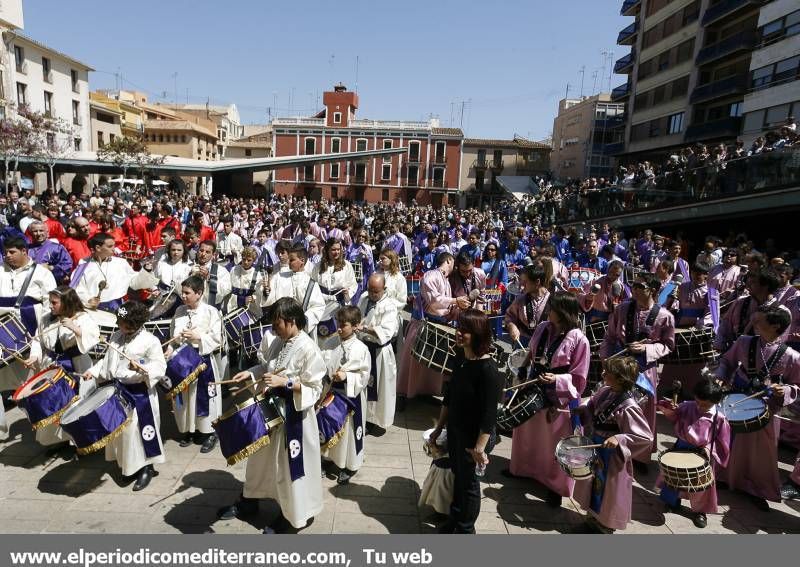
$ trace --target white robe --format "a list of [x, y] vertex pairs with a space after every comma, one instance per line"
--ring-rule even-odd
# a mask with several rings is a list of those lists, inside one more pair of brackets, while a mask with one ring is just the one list
[[[222, 327], [222, 319], [219, 310], [202, 302], [196, 310], [190, 310], [185, 304], [179, 307], [172, 322], [171, 337], [178, 337], [191, 324], [192, 328], [200, 330], [201, 340], [188, 341], [197, 350], [201, 356], [210, 355], [215, 380], [223, 380], [226, 372], [225, 363], [228, 357], [223, 357], [220, 350], [224, 345], [224, 335]], [[194, 381], [186, 391], [182, 392], [180, 406], [177, 397], [173, 400], [174, 413], [178, 429], [182, 433], [198, 432], [203, 434], [214, 433], [212, 423], [220, 416], [222, 407], [220, 386], [215, 384], [216, 396], [209, 399], [209, 409], [208, 416], [197, 416], [197, 393], [198, 381]], [[188, 342], [180, 338], [170, 345], [175, 349]]]
[[[265, 276], [264, 272], [258, 271], [253, 266], [248, 270], [244, 270], [241, 265], [236, 265], [230, 273], [231, 287], [241, 289], [249, 289], [253, 284], [253, 280], [255, 280], [253, 294], [254, 300], [248, 305], [248, 310], [253, 317], [257, 320], [261, 319], [263, 314], [261, 305], [265, 300], [263, 282]], [[226, 302], [226, 314], [238, 309], [238, 296], [231, 293]]]
[[354, 423], [355, 415], [349, 417], [339, 440], [332, 448], [323, 451], [322, 457], [333, 462], [339, 469], [346, 469], [354, 472], [360, 469], [363, 463], [365, 448], [363, 443], [361, 453], [356, 453], [356, 438], [364, 439], [366, 423], [367, 400], [366, 389], [370, 376], [371, 362], [369, 352], [365, 344], [354, 335], [343, 342], [336, 335], [327, 339], [322, 347], [322, 355], [326, 365], [328, 377], [332, 377], [337, 370], [343, 369], [346, 374], [343, 393], [350, 398], [360, 397], [362, 411], [360, 422]]
[[407, 304], [407, 279], [399, 272], [395, 274], [383, 273], [385, 280], [386, 295], [394, 302], [398, 313], [404, 310]]
[[[343, 269], [334, 272], [334, 266], [329, 266], [324, 270], [321, 269], [321, 263], [315, 266], [312, 278], [322, 286], [333, 292], [338, 290], [345, 289], [344, 296], [344, 302], [348, 304], [357, 291], [358, 285], [352, 265], [349, 261], [345, 260]], [[327, 301], [338, 301], [338, 296], [323, 293], [323, 298]]]
[[[292, 297], [302, 306], [309, 283], [312, 279], [304, 272], [293, 272], [289, 270], [281, 270], [271, 276], [270, 285], [270, 293], [263, 303], [263, 307], [267, 307], [284, 297]], [[311, 337], [315, 336], [317, 326], [325, 308], [325, 302], [318, 285], [313, 285], [312, 293], [305, 311], [307, 322], [305, 330]]]
[[146, 383], [148, 390], [148, 395], [154, 418], [155, 431], [161, 451], [160, 455], [148, 458], [145, 453], [144, 445], [142, 440], [137, 413], [133, 410], [131, 421], [121, 434], [106, 446], [105, 456], [108, 461], [116, 460], [120, 467], [123, 476], [130, 476], [135, 474], [145, 466], [165, 462], [165, 451], [160, 432], [160, 417], [158, 397], [156, 387], [159, 377], [164, 375], [166, 364], [159, 339], [147, 331], [141, 330], [127, 344], [119, 331], [115, 332], [109, 342], [141, 364], [147, 371], [147, 376], [130, 368], [130, 362], [110, 347], [103, 359], [95, 363], [90, 369], [91, 373], [101, 381], [117, 380], [125, 384]]
[[192, 266], [189, 262], [181, 261], [174, 264], [170, 263], [166, 256], [156, 263], [153, 273], [159, 283], [163, 284], [171, 288], [175, 287], [175, 292], [180, 296], [181, 284], [191, 273]]
[[[214, 303], [214, 307], [221, 308], [224, 304], [231, 292], [231, 284], [230, 273], [223, 267], [218, 265], [217, 270], [217, 290], [216, 299]], [[208, 279], [204, 279], [205, 285], [202, 301], [207, 304], [211, 304], [210, 299], [210, 288], [209, 284], [210, 278], [210, 274]], [[198, 271], [202, 264], [196, 263], [192, 268], [191, 275], [198, 275]], [[212, 263], [203, 264], [210, 272], [212, 268]]]
[[233, 256], [233, 260], [234, 264], [239, 264], [241, 261], [241, 254], [244, 248], [242, 238], [237, 234], [232, 231], [229, 235], [223, 232], [219, 234], [217, 241], [217, 254], [220, 259], [220, 264], [226, 265], [229, 260], [228, 256]]
[[[43, 319], [36, 335], [31, 343], [30, 357], [37, 362], [38, 370], [29, 372], [28, 378], [41, 371], [57, 363], [46, 351], [53, 351], [59, 340], [64, 350], [77, 346], [81, 354], [72, 358], [74, 374], [79, 382], [79, 396], [83, 398], [90, 394], [96, 387], [95, 380], [81, 380], [78, 376], [91, 367], [93, 363], [87, 352], [99, 341], [99, 327], [89, 314], [85, 312], [78, 312], [73, 322], [81, 329], [81, 336], [77, 337], [71, 330], [60, 324], [49, 315]], [[35, 435], [36, 441], [43, 445], [48, 446], [68, 441], [70, 439], [56, 423], [37, 429]]]
[[[368, 402], [366, 421], [373, 423], [383, 428], [387, 428], [393, 424], [396, 401], [396, 390], [397, 368], [395, 355], [391, 343], [378, 351], [376, 359], [378, 402]], [[365, 314], [368, 303], [368, 296], [363, 296], [359, 302], [359, 308], [364, 316], [362, 323], [365, 328], [374, 328], [378, 337], [365, 333], [361, 335], [362, 340], [372, 342], [379, 345], [389, 342], [398, 332], [398, 317], [395, 302], [385, 293], [383, 298], [377, 302], [369, 314]]]
[[320, 351], [315, 342], [304, 332], [300, 332], [282, 353], [285, 342], [277, 338], [262, 357], [269, 363], [251, 368], [250, 372], [257, 378], [269, 371], [285, 368], [284, 375], [301, 384], [301, 389], [293, 393], [292, 401], [296, 410], [302, 412], [302, 453], [304, 476], [292, 482], [290, 470], [285, 427], [277, 427], [271, 437], [271, 442], [250, 457], [247, 464], [243, 495], [247, 498], [271, 498], [276, 499], [285, 518], [296, 528], [302, 528], [308, 520], [321, 512], [323, 504], [319, 434], [314, 407], [322, 391], [322, 381], [326, 371]]

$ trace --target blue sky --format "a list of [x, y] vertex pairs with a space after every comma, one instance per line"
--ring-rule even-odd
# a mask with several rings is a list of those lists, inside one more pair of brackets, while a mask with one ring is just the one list
[[[580, 67], [585, 66], [584, 94], [590, 94], [603, 65], [602, 51], [612, 49], [615, 61], [630, 49], [614, 45], [618, 31], [633, 20], [619, 16], [621, 0], [421, 1], [282, 1], [138, 0], [131, 2], [88, 0], [24, 0], [26, 34], [91, 65], [98, 71], [90, 75], [90, 88], [116, 88], [121, 73], [123, 88], [145, 90], [154, 101], [174, 101], [176, 88], [179, 101], [189, 102], [236, 103], [245, 123], [266, 122], [269, 106], [273, 115], [308, 114], [334, 82], [341, 81], [355, 89], [357, 56], [361, 119], [419, 120], [438, 115], [443, 125], [460, 126], [472, 137], [511, 137], [514, 133], [540, 140], [550, 134], [558, 101], [571, 83], [570, 96], [578, 96], [581, 82]], [[597, 82], [607, 91], [609, 68]], [[611, 87], [624, 83], [624, 76], [613, 75]]]

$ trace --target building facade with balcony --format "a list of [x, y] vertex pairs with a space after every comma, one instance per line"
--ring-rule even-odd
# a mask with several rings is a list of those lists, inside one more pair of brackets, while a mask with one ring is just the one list
[[407, 148], [406, 153], [385, 157], [328, 163], [300, 168], [276, 169], [274, 187], [276, 193], [331, 200], [342, 199], [373, 202], [410, 202], [414, 200], [421, 204], [455, 203], [460, 187], [461, 151], [463, 132], [456, 128], [442, 128], [436, 119], [424, 122], [390, 121], [357, 119], [358, 95], [340, 84], [323, 95], [323, 110], [311, 117], [276, 118], [272, 121], [274, 157], [401, 148]]
[[561, 180], [594, 177], [610, 177], [613, 172], [611, 156], [609, 149], [622, 140], [624, 121], [624, 103], [613, 101], [611, 95], [606, 92], [589, 97], [583, 97], [579, 99], [562, 99], [559, 103], [559, 110], [553, 125], [553, 140], [550, 166], [555, 178]]
[[121, 114], [120, 127], [122, 136], [133, 137], [141, 136], [144, 132], [144, 112], [136, 103], [137, 99], [146, 102], [147, 98], [143, 93], [137, 93], [129, 91], [94, 91], [90, 93], [90, 102], [103, 107], [112, 112]]
[[114, 142], [117, 138], [122, 137], [122, 128], [123, 112], [106, 106], [93, 100], [90, 100], [90, 120], [92, 145], [91, 149], [95, 151], [109, 143]]
[[179, 104], [172, 107], [182, 113], [202, 118], [212, 122], [216, 125], [217, 139], [217, 153], [220, 159], [227, 157], [227, 150], [229, 143], [244, 136], [244, 127], [241, 123], [239, 112], [235, 104], [226, 105], [192, 104]]

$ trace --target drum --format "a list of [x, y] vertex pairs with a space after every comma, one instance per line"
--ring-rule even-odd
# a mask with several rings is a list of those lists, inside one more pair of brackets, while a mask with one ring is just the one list
[[244, 352], [248, 357], [255, 357], [259, 350], [263, 341], [268, 338], [267, 335], [272, 329], [271, 325], [261, 322], [256, 322], [241, 329], [241, 345]]
[[329, 449], [335, 446], [338, 442], [343, 434], [349, 418], [355, 412], [355, 405], [345, 394], [340, 391], [335, 389], [331, 389], [316, 409], [316, 416], [319, 432], [320, 444], [322, 449]]
[[228, 341], [230, 346], [237, 347], [241, 345], [241, 334], [243, 328], [256, 322], [255, 318], [251, 315], [247, 307], [240, 307], [229, 313], [223, 319], [223, 324]]
[[23, 358], [30, 348], [27, 331], [18, 317], [15, 313], [6, 313], [0, 316], [0, 344], [2, 347], [0, 350], [0, 367], [8, 365], [16, 360], [14, 354]]
[[352, 265], [355, 277], [357, 283], [362, 283], [363, 279], [363, 264], [360, 259], [356, 259], [356, 260], [352, 262]]
[[601, 277], [602, 273], [600, 271], [590, 268], [581, 268], [575, 267], [569, 270], [569, 277], [567, 289], [570, 291], [579, 293], [584, 291], [587, 285], [591, 284], [595, 280]]
[[508, 432], [521, 425], [533, 417], [539, 411], [545, 407], [545, 398], [544, 393], [540, 387], [536, 384], [532, 384], [527, 387], [519, 389], [510, 393], [512, 397], [498, 408], [497, 419], [497, 426], [498, 430]]
[[407, 287], [407, 294], [409, 297], [418, 295], [420, 294], [422, 277], [413, 275], [406, 275]]
[[483, 291], [484, 304], [482, 310], [488, 315], [500, 315], [502, 308], [502, 290], [496, 289], [487, 289]]
[[46, 369], [34, 375], [19, 387], [13, 394], [13, 400], [25, 411], [34, 431], [51, 424], [57, 423], [66, 410], [79, 399], [73, 378], [67, 375], [62, 367], [58, 366]]
[[[555, 456], [561, 468], [567, 475], [576, 480], [583, 480], [593, 477], [593, 466], [597, 455], [595, 449], [591, 448], [582, 448], [585, 446], [594, 444], [590, 438], [576, 435], [563, 438], [556, 446], [555, 452]], [[581, 447], [577, 449], [573, 447]]]
[[398, 259], [399, 261], [399, 268], [400, 272], [404, 275], [410, 275], [412, 271], [412, 267], [411, 260], [405, 255], [399, 255]]
[[434, 459], [440, 458], [448, 454], [447, 435], [446, 429], [442, 430], [434, 446], [430, 442], [430, 437], [434, 430], [434, 428], [426, 430], [423, 434], [423, 449], [426, 455]]
[[455, 328], [431, 322], [426, 321], [416, 338], [412, 350], [412, 356], [423, 365], [431, 369], [436, 370], [444, 374], [452, 374], [455, 358]]
[[523, 348], [512, 351], [508, 357], [507, 364], [509, 371], [516, 373], [520, 369], [528, 365], [529, 349]]
[[172, 319], [161, 319], [159, 320], [152, 320], [145, 323], [144, 328], [158, 338], [161, 343], [167, 342], [171, 337], [171, 327]]
[[675, 329], [675, 349], [666, 356], [663, 361], [670, 364], [700, 364], [705, 363], [714, 356], [715, 352], [713, 348], [713, 331], [709, 328], [698, 329], [694, 327], [688, 328]]
[[212, 423], [218, 437], [221, 451], [229, 466], [237, 463], [252, 455], [270, 442], [270, 437], [285, 420], [285, 407], [280, 403], [284, 400], [274, 396], [270, 397], [260, 395], [256, 397], [249, 397], [237, 403]]
[[676, 490], [694, 493], [703, 491], [711, 487], [714, 481], [713, 469], [706, 455], [698, 451], [670, 449], [659, 453], [659, 467], [667, 486]]
[[595, 352], [599, 350], [607, 331], [608, 324], [607, 321], [599, 321], [594, 323], [588, 324], [585, 327], [585, 334], [589, 342], [591, 352]]
[[719, 405], [719, 409], [724, 416], [728, 419], [731, 429], [735, 433], [747, 433], [756, 431], [766, 427], [770, 420], [771, 416], [770, 410], [764, 400], [760, 398], [752, 398], [745, 401], [741, 401], [747, 396], [741, 393], [731, 393], [724, 396]]
[[101, 387], [96, 390], [90, 395], [68, 408], [61, 418], [60, 423], [61, 429], [70, 436], [75, 444], [79, 455], [86, 455], [100, 450], [121, 434], [125, 427], [130, 424], [133, 408], [119, 393], [116, 386], [112, 384]]
[[338, 302], [328, 302], [318, 324], [317, 331], [319, 337], [326, 338], [336, 333], [338, 327], [336, 322], [335, 315], [338, 310], [341, 306]]
[[103, 358], [108, 348], [106, 343], [118, 328], [115, 314], [107, 311], [99, 310], [93, 310], [88, 313], [98, 324], [100, 332], [100, 341], [95, 345], [89, 349], [88, 353], [92, 359], [99, 360]]
[[191, 384], [198, 379], [199, 375], [207, 369], [207, 365], [202, 358], [198, 351], [191, 345], [185, 344], [177, 348], [170, 359], [167, 361], [166, 376], [169, 380], [170, 385], [165, 397], [171, 401], [179, 394], [188, 389]]
[[162, 290], [159, 296], [155, 298], [150, 309], [150, 320], [153, 321], [163, 319], [169, 320], [175, 313], [178, 306], [182, 304], [180, 293], [180, 289], [169, 291]]

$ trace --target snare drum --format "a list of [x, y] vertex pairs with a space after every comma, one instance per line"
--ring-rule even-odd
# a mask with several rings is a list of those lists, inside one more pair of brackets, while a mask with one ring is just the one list
[[740, 401], [747, 397], [744, 393], [731, 393], [724, 396], [719, 405], [719, 409], [724, 416], [728, 419], [731, 429], [735, 433], [747, 433], [757, 431], [767, 426], [771, 417], [770, 411], [765, 401], [760, 398], [752, 398], [745, 401]]
[[527, 387], [521, 388], [516, 391], [516, 395], [512, 392], [512, 397], [499, 408], [497, 414], [497, 426], [498, 430], [508, 432], [528, 421], [539, 411], [543, 409], [545, 405], [545, 395], [541, 388], [536, 384], [532, 384]]
[[426, 320], [417, 336], [412, 349], [412, 356], [423, 365], [444, 374], [452, 374], [453, 366], [455, 359], [455, 328], [431, 322]]
[[322, 338], [326, 338], [336, 333], [338, 328], [335, 317], [335, 315], [341, 306], [338, 302], [328, 302], [318, 324], [317, 329], [318, 336]]
[[27, 331], [18, 317], [15, 313], [6, 313], [0, 316], [0, 345], [2, 345], [2, 349], [0, 349], [0, 367], [8, 365], [16, 360], [14, 354], [23, 358], [30, 348]]
[[272, 326], [262, 322], [256, 322], [241, 329], [241, 346], [246, 356], [251, 357], [255, 357], [261, 347], [263, 341], [267, 340], [268, 346], [272, 338], [271, 332]]
[[[587, 437], [574, 435], [563, 438], [557, 445], [555, 451], [555, 456], [561, 468], [567, 475], [576, 480], [590, 479], [593, 475], [593, 466], [597, 455], [595, 449], [591, 448], [582, 448], [584, 446], [593, 444], [593, 441]], [[582, 447], [577, 449], [570, 449], [570, 447]]]
[[530, 352], [528, 348], [521, 348], [513, 351], [511, 353], [508, 357], [507, 366], [509, 370], [514, 373], [527, 365]]
[[411, 274], [412, 268], [411, 260], [405, 255], [399, 255], [398, 257], [400, 274], [407, 275]]
[[585, 268], [573, 267], [569, 272], [568, 291], [576, 292], [579, 293], [584, 291], [587, 285], [591, 284], [595, 280], [599, 278], [603, 275], [600, 271], [590, 268]]
[[254, 318], [250, 313], [247, 307], [240, 307], [229, 313], [224, 317], [223, 322], [226, 336], [231, 346], [236, 347], [241, 346], [241, 340], [242, 329], [256, 322]]
[[172, 319], [161, 319], [159, 320], [155, 320], [149, 321], [144, 324], [144, 328], [155, 336], [163, 344], [171, 338], [171, 327]]
[[598, 321], [598, 322], [587, 324], [585, 327], [585, 334], [589, 342], [591, 352], [595, 352], [599, 350], [607, 331], [608, 325], [608, 321]]
[[75, 444], [79, 455], [86, 455], [97, 451], [103, 448], [121, 434], [125, 427], [130, 425], [133, 408], [119, 393], [116, 386], [112, 384], [101, 387], [96, 390], [90, 395], [68, 408], [61, 418], [60, 423], [62, 430], [70, 436]]
[[25, 411], [33, 429], [37, 430], [51, 424], [57, 423], [66, 410], [80, 398], [77, 394], [75, 381], [67, 375], [63, 368], [59, 366], [46, 369], [34, 375], [19, 387], [13, 394], [13, 400]]
[[161, 295], [155, 298], [150, 309], [150, 321], [163, 320], [168, 320], [175, 315], [176, 310], [182, 303], [180, 295], [180, 289], [176, 290], [161, 290]]
[[671, 449], [659, 453], [659, 467], [667, 486], [676, 490], [694, 493], [703, 491], [711, 487], [714, 481], [713, 469], [706, 455], [698, 451]]
[[409, 297], [418, 295], [420, 294], [422, 277], [413, 275], [406, 275], [407, 289], [407, 294]]
[[316, 417], [318, 425], [320, 444], [322, 449], [329, 449], [333, 447], [337, 444], [344, 432], [345, 427], [347, 426], [348, 418], [352, 416], [355, 410], [355, 404], [346, 395], [335, 389], [331, 389], [316, 410]]
[[671, 352], [663, 359], [665, 363], [674, 364], [700, 364], [705, 363], [714, 356], [715, 352], [713, 348], [713, 331], [709, 328], [698, 329], [693, 327], [691, 328], [685, 328], [675, 329], [675, 349]]
[[220, 449], [229, 466], [237, 463], [252, 455], [270, 442], [270, 437], [285, 420], [285, 416], [276, 397], [267, 397], [260, 395], [256, 397], [250, 397], [236, 404], [212, 423], [220, 443]]
[[166, 375], [169, 380], [171, 385], [166, 394], [166, 398], [171, 401], [179, 394], [188, 389], [191, 384], [197, 380], [202, 373], [208, 370], [208, 366], [204, 361], [198, 351], [191, 345], [185, 344], [177, 348], [171, 358], [167, 361], [166, 370]]

